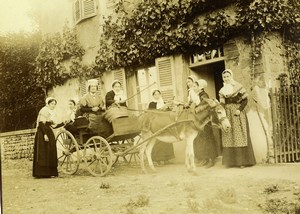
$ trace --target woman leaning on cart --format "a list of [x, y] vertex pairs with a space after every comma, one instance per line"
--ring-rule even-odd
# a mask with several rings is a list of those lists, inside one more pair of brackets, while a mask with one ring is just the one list
[[56, 147], [55, 136], [51, 128], [58, 128], [64, 125], [64, 123], [54, 125], [55, 118], [55, 114], [54, 110], [57, 102], [53, 97], [48, 97], [46, 100], [46, 104], [40, 111], [37, 118], [37, 130], [35, 135], [34, 144], [33, 170], [32, 173], [33, 177], [40, 178], [45, 178], [56, 177], [58, 176], [57, 165], [57, 151]]

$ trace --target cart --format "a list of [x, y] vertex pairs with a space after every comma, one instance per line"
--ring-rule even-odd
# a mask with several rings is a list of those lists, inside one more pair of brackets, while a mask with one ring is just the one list
[[[134, 145], [134, 141], [137, 142], [140, 140], [140, 131], [137, 123], [138, 119], [136, 116], [128, 116], [130, 117], [117, 118], [112, 121], [113, 134], [106, 138], [97, 135], [91, 132], [88, 128], [88, 120], [84, 118], [78, 118], [83, 122], [77, 127], [79, 134], [73, 134], [65, 129], [63, 127], [56, 135], [56, 140], [58, 160], [58, 170], [70, 175], [74, 174], [78, 171], [80, 163], [84, 162], [87, 170], [94, 176], [103, 176], [107, 174], [115, 163], [118, 161], [119, 157], [122, 157], [126, 162], [130, 163], [131, 159], [136, 157], [138, 150]], [[125, 157], [129, 156], [129, 160]]]

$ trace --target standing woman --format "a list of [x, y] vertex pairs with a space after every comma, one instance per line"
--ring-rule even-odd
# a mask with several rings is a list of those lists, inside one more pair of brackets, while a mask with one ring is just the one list
[[112, 83], [112, 90], [108, 92], [107, 93], [105, 97], [106, 109], [108, 109], [114, 104], [118, 106], [120, 106], [127, 107], [127, 106], [126, 102], [127, 98], [122, 89], [122, 85], [120, 81], [118, 80], [114, 80]]
[[[169, 160], [175, 158], [173, 144], [171, 143], [167, 143], [161, 142], [157, 140], [153, 148], [151, 156], [153, 161], [155, 161], [159, 164], [165, 164], [169, 162]], [[153, 99], [149, 104], [148, 109], [159, 110], [167, 110], [167, 106], [164, 102], [162, 98], [160, 90], [154, 90], [152, 94], [153, 98]]]
[[[37, 178], [43, 178], [56, 177], [58, 176], [57, 165], [57, 150], [56, 145], [55, 136], [51, 127], [51, 125], [54, 125], [55, 118], [55, 114], [54, 110], [57, 102], [53, 97], [48, 97], [46, 100], [46, 104], [39, 112], [37, 119], [37, 131], [35, 135], [34, 144], [33, 170], [32, 175]], [[63, 126], [65, 124], [61, 123], [53, 127], [56, 128]]]
[[[194, 143], [194, 150], [195, 156], [197, 159], [202, 161], [200, 165], [205, 165], [206, 168], [210, 168], [210, 167], [214, 166], [216, 156], [217, 157], [218, 156], [217, 151], [216, 141], [215, 141], [211, 123], [209, 122], [208, 124], [204, 126], [203, 130], [199, 131]], [[208, 94], [203, 89], [207, 87], [207, 83], [204, 79], [200, 79], [194, 82], [194, 91], [197, 96], [194, 98], [192, 98], [192, 102], [197, 106], [201, 105], [201, 103], [203, 103], [205, 98], [209, 98]]]
[[222, 137], [223, 157], [222, 161], [223, 165], [230, 167], [238, 167], [243, 168], [246, 166], [251, 166], [256, 164], [251, 142], [250, 137], [248, 123], [246, 115], [245, 108], [248, 102], [247, 94], [245, 88], [239, 83], [234, 80], [232, 71], [229, 69], [227, 69], [222, 72], [222, 77], [224, 82], [223, 86], [219, 92], [220, 97], [220, 101], [225, 107], [227, 116], [231, 124], [231, 131], [226, 133], [222, 131]]
[[188, 77], [186, 81], [188, 92], [188, 106], [193, 102], [191, 101], [197, 97], [193, 89], [194, 85], [194, 84], [197, 79], [195, 76], [192, 75], [188, 76]]
[[74, 123], [76, 117], [77, 112], [77, 108], [76, 103], [74, 99], [69, 99], [68, 102], [68, 106], [65, 117], [65, 120], [64, 120], [66, 124], [65, 127], [66, 130], [70, 132], [74, 135], [78, 135], [79, 133], [77, 128]]

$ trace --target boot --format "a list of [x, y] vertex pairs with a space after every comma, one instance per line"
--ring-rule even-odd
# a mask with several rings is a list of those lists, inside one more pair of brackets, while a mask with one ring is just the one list
[[206, 165], [205, 164], [205, 168], [209, 168], [213, 166], [214, 166], [214, 161], [212, 159], [208, 159], [208, 161]]

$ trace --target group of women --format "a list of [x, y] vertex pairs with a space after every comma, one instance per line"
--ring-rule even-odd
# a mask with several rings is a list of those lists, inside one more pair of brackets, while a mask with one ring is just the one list
[[[194, 141], [194, 151], [196, 159], [199, 161], [199, 164], [208, 168], [214, 166], [215, 160], [218, 155], [218, 151], [222, 150], [222, 164], [228, 167], [238, 167], [243, 168], [247, 166], [252, 166], [256, 164], [249, 133], [249, 128], [245, 110], [248, 100], [246, 91], [244, 87], [233, 79], [233, 72], [229, 69], [222, 71], [223, 85], [219, 92], [220, 102], [225, 108], [227, 116], [231, 124], [231, 132], [221, 132], [222, 140], [222, 147], [219, 149], [213, 133], [212, 124], [208, 123], [203, 130], [199, 131], [198, 135]], [[192, 75], [187, 78], [188, 96], [188, 107], [197, 106], [205, 99], [209, 97], [205, 90], [207, 83], [204, 79], [197, 79]], [[174, 153], [172, 144], [166, 144], [159, 142], [153, 147], [152, 159], [157, 162], [168, 161], [174, 157]], [[158, 89], [153, 92], [154, 101], [149, 104], [149, 108], [164, 109], [165, 105], [161, 97], [161, 93]]]
[[[243, 168], [247, 166], [252, 166], [256, 164], [249, 132], [249, 128], [245, 110], [245, 108], [248, 102], [247, 93], [244, 87], [233, 79], [233, 72], [229, 69], [222, 71], [223, 85], [219, 92], [220, 103], [224, 106], [228, 118], [231, 124], [231, 130], [228, 132], [221, 132], [222, 144], [221, 148], [222, 154], [222, 164], [228, 167], [238, 167]], [[211, 124], [207, 124], [202, 131], [200, 131], [194, 142], [195, 157], [201, 161], [200, 164], [204, 165], [208, 168], [214, 165], [214, 161], [218, 154], [218, 149], [215, 141]], [[208, 96], [204, 89], [207, 85], [206, 81], [201, 79], [196, 81], [193, 76], [189, 76], [187, 82], [189, 90], [189, 102], [198, 105], [204, 98], [208, 98]]]
[[115, 105], [118, 106], [126, 106], [126, 98], [121, 87], [121, 82], [117, 80], [112, 83], [112, 90], [107, 93], [105, 97], [105, 103], [102, 97], [98, 92], [98, 80], [92, 79], [87, 82], [87, 88], [88, 92], [83, 96], [79, 102], [79, 107], [78, 109], [76, 103], [72, 98], [68, 102], [68, 107], [65, 115], [64, 122], [57, 123], [54, 109], [57, 103], [56, 99], [52, 97], [48, 97], [46, 100], [46, 104], [40, 111], [37, 118], [37, 129], [34, 141], [34, 150], [33, 167], [32, 176], [38, 178], [45, 178], [56, 177], [58, 176], [57, 167], [57, 153], [54, 133], [52, 129], [58, 128], [63, 126], [73, 134], [78, 132], [77, 128], [73, 124], [75, 117], [84, 114], [88, 117], [89, 123], [89, 127], [91, 131], [107, 138], [112, 132], [110, 123], [105, 119], [103, 114], [105, 110], [110, 108]]
[[[244, 87], [233, 79], [233, 72], [229, 69], [222, 71], [223, 86], [219, 92], [220, 102], [225, 108], [232, 127], [230, 132], [222, 133], [222, 164], [229, 167], [242, 167], [256, 165], [251, 142], [249, 135], [249, 129], [245, 109], [248, 101], [247, 97], [247, 93]], [[75, 118], [76, 110], [76, 104], [74, 100], [69, 100], [68, 119], [61, 123], [56, 123], [55, 118], [54, 109], [57, 103], [54, 98], [50, 97], [46, 99], [46, 106], [41, 109], [38, 115], [37, 122], [37, 131], [35, 136], [34, 145], [33, 176], [37, 178], [54, 177], [58, 176], [57, 167], [57, 158], [55, 137], [52, 128], [57, 128], [62, 126], [69, 127], [70, 131], [74, 131], [71, 125]], [[112, 90], [107, 93], [105, 97], [105, 103], [101, 95], [97, 94], [98, 88], [98, 80], [94, 79], [88, 81], [88, 93], [83, 96], [80, 101], [80, 112], [88, 114], [89, 124], [92, 128], [106, 126], [106, 129], [91, 130], [105, 137], [111, 133], [98, 133], [102, 130], [110, 131], [108, 121], [104, 119], [103, 112], [113, 106], [126, 106], [126, 97], [121, 88], [121, 82], [116, 80], [112, 84]], [[207, 124], [202, 131], [200, 131], [194, 142], [195, 157], [199, 160], [201, 165], [205, 165], [208, 168], [213, 166], [215, 159], [218, 155], [218, 151], [211, 124]], [[187, 77], [188, 97], [188, 106], [197, 106], [209, 95], [204, 91], [208, 83], [202, 79], [197, 80], [194, 76]], [[152, 156], [153, 161], [160, 163], [165, 163], [174, 158], [174, 152], [173, 145], [161, 142], [157, 142], [153, 149]], [[164, 110], [170, 110], [162, 98], [160, 90], [154, 90], [152, 94], [153, 98], [148, 107], [149, 109]]]

